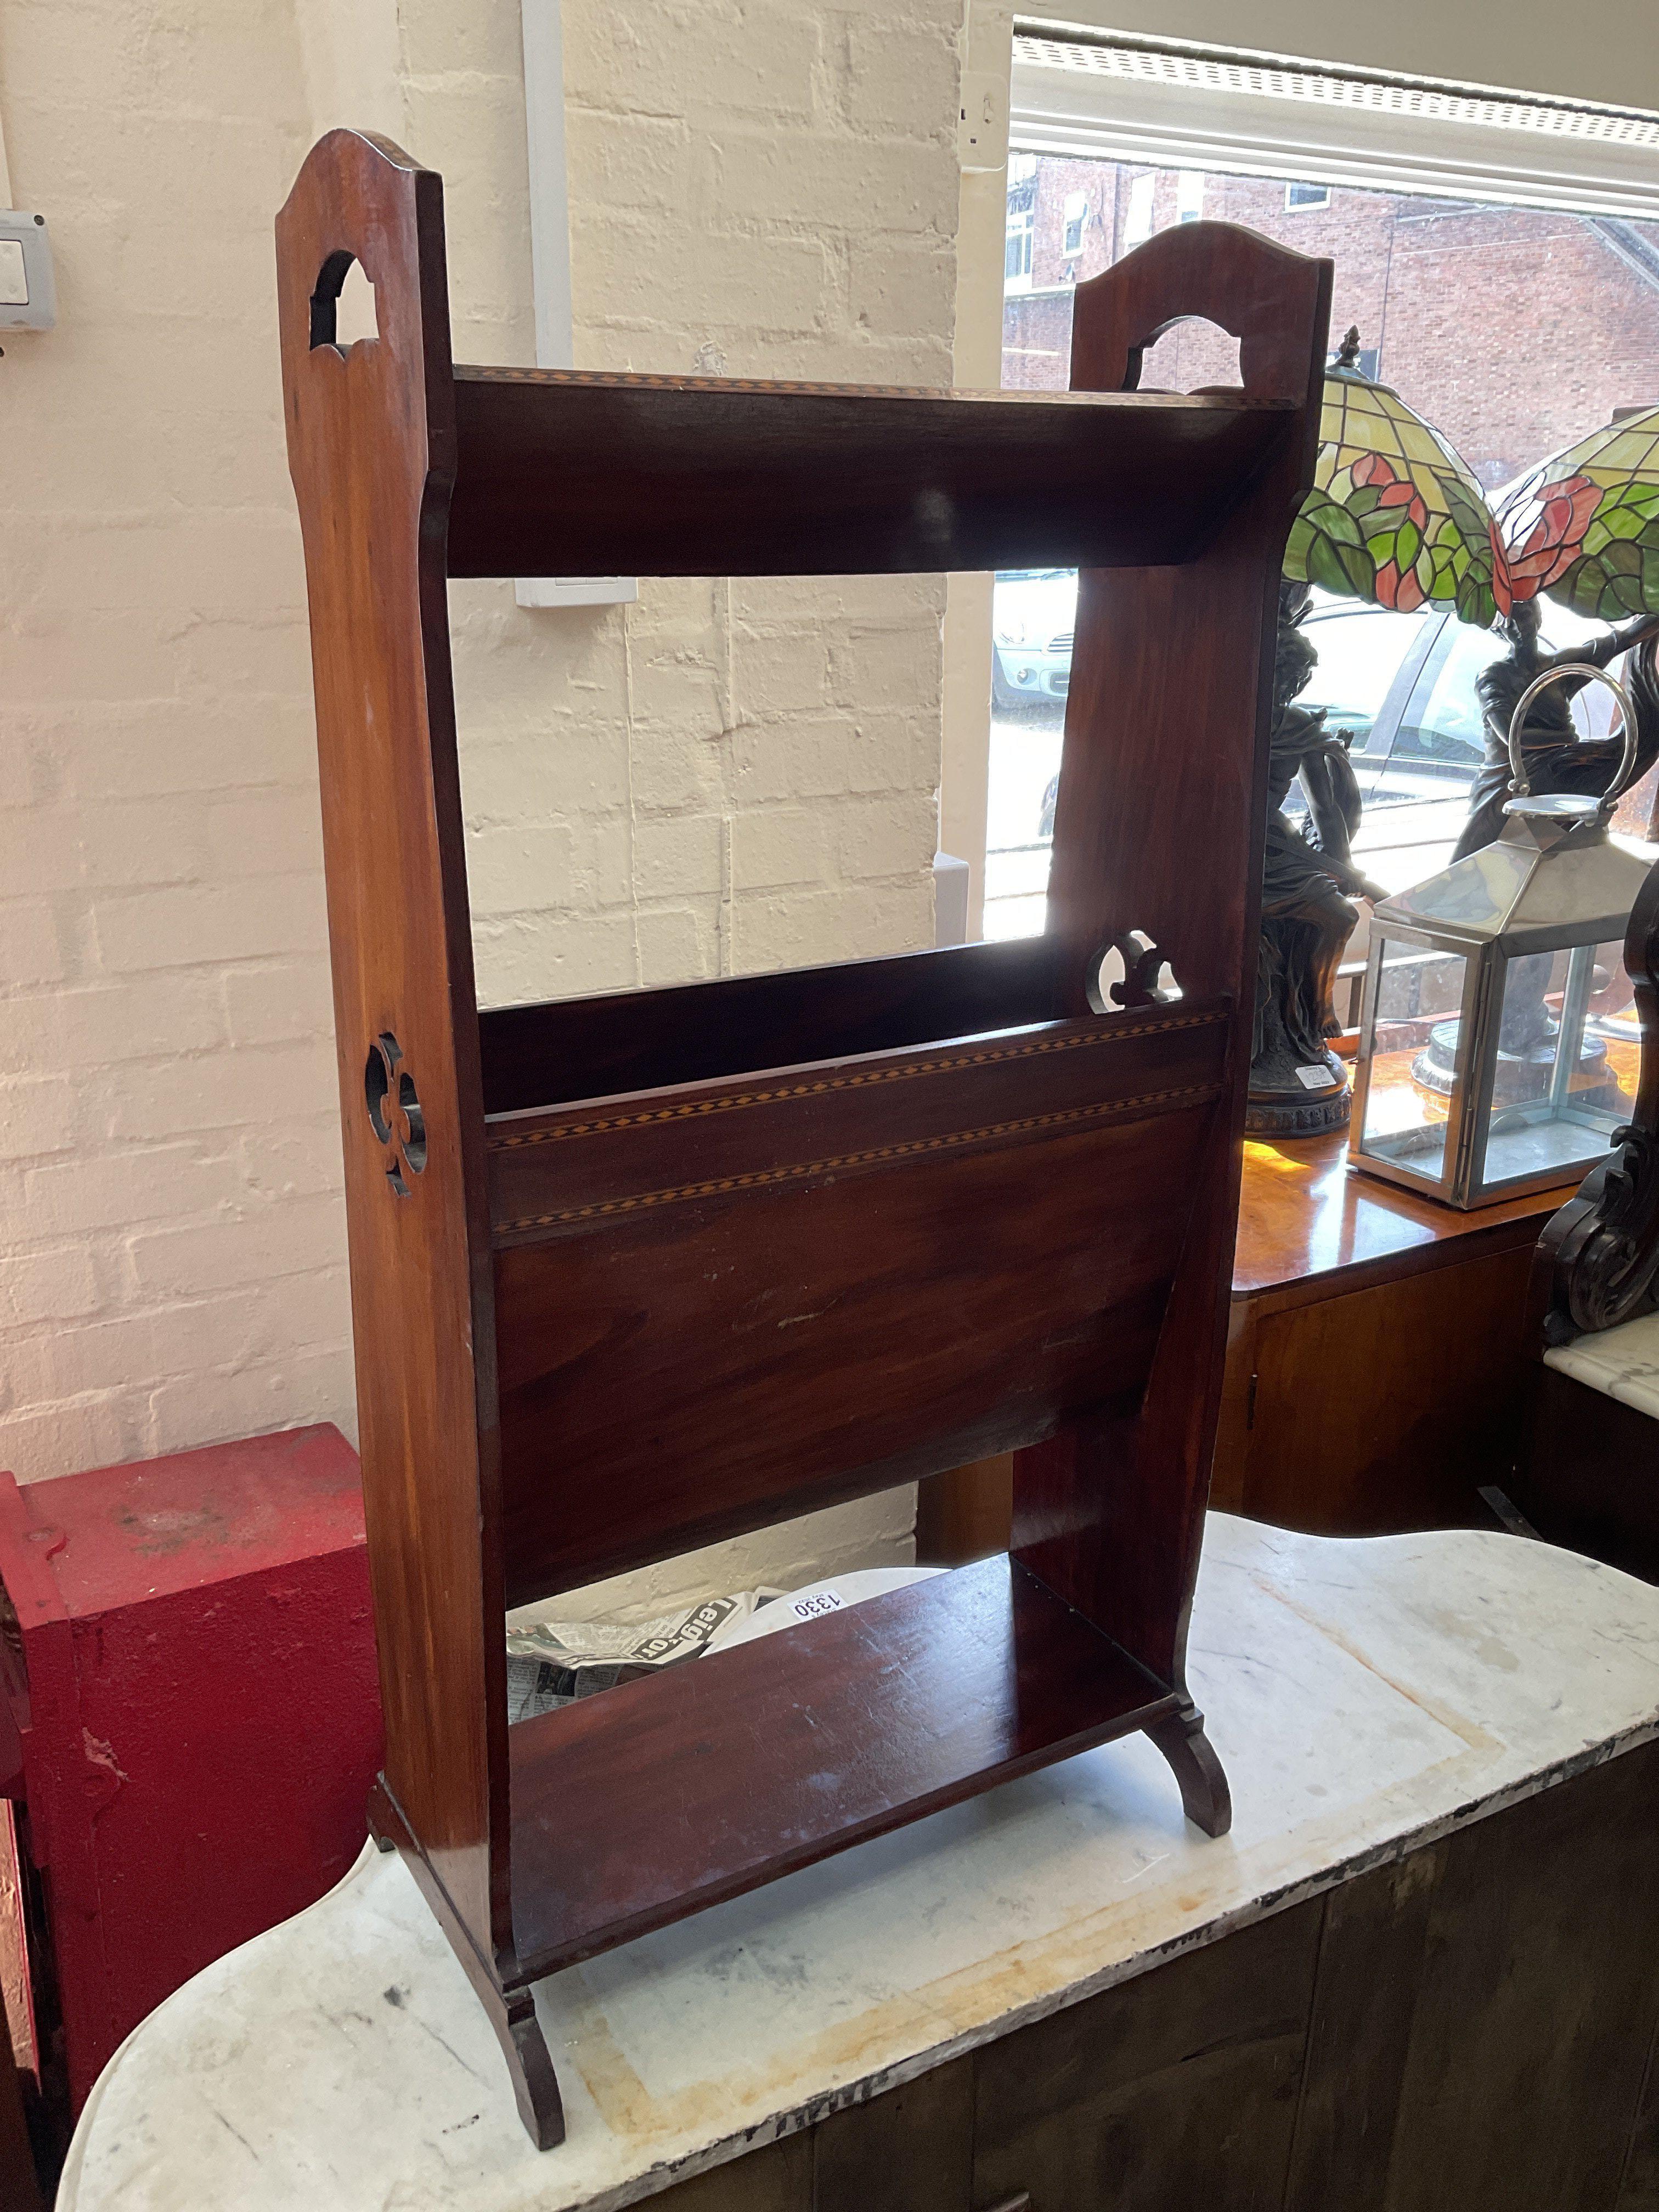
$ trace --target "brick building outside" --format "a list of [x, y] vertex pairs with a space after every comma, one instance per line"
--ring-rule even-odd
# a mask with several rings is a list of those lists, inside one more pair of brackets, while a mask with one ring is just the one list
[[[1358, 325], [1363, 362], [1451, 441], [1484, 486], [1495, 488], [1624, 410], [1659, 404], [1659, 225], [1470, 202], [1063, 157], [1014, 157], [1010, 167], [1003, 383], [1037, 389], [1066, 385], [1073, 284], [1096, 275], [1152, 231], [1200, 216], [1242, 223], [1297, 250], [1334, 260], [1332, 337]], [[1237, 381], [1237, 345], [1209, 325], [1185, 324], [1147, 354], [1145, 385], [1179, 389]]]

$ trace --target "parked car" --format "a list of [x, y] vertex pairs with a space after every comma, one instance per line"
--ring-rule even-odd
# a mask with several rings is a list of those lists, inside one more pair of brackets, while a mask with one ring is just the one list
[[[1401, 614], [1318, 593], [1304, 629], [1320, 657], [1300, 703], [1327, 709], [1327, 728], [1352, 733], [1351, 753], [1365, 811], [1355, 851], [1370, 873], [1392, 890], [1404, 887], [1448, 858], [1467, 815], [1471, 788], [1484, 757], [1481, 708], [1474, 684], [1481, 672], [1507, 648], [1495, 632], [1464, 625], [1450, 611], [1426, 608]], [[1598, 633], [1599, 626], [1551, 605], [1545, 617], [1544, 641], [1549, 650], [1568, 647]], [[1613, 712], [1608, 695], [1598, 687], [1583, 694], [1578, 708], [1589, 733], [1605, 734]], [[1050, 837], [1059, 781], [1054, 775], [1044, 793], [1036, 835]], [[1301, 787], [1293, 785], [1285, 809], [1293, 820], [1306, 813]], [[1063, 697], [1069, 678], [1069, 635], [1066, 665], [1053, 696]], [[1057, 579], [1043, 580], [1057, 593]]]
[[[1304, 627], [1320, 658], [1300, 703], [1326, 708], [1328, 731], [1352, 732], [1351, 753], [1364, 811], [1354, 850], [1368, 872], [1390, 890], [1404, 888], [1446, 860], [1467, 817], [1472, 787], [1485, 757], [1483, 714], [1475, 684], [1484, 670], [1508, 649], [1496, 632], [1464, 624], [1449, 611], [1424, 609], [1405, 615], [1320, 596]], [[1543, 641], [1548, 650], [1568, 648], [1599, 633], [1601, 626], [1550, 604], [1544, 617]], [[1582, 695], [1575, 708], [1587, 733], [1604, 736], [1611, 724], [1610, 696], [1596, 686]], [[1285, 811], [1294, 820], [1306, 812], [1300, 786], [1292, 786]]]
[[993, 698], [994, 708], [1004, 712], [1064, 702], [1069, 686], [1076, 593], [1075, 570], [998, 571], [994, 582], [994, 644]]

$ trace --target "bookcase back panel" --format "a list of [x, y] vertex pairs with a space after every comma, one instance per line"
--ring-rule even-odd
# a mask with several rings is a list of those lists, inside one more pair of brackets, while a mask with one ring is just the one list
[[1083, 1409], [1135, 1398], [1149, 1371], [1222, 1072], [1229, 1025], [1214, 1008], [1067, 1024], [684, 1093], [657, 1093], [545, 1120], [570, 1133], [521, 1151], [568, 1201], [558, 1218], [498, 1233], [495, 1282], [507, 1602], [518, 1603], [842, 1499], [1040, 1440]]

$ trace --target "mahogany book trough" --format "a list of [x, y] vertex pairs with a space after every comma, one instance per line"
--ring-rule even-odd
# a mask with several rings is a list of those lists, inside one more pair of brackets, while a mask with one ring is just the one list
[[[276, 224], [286, 425], [307, 566], [342, 1106], [362, 1466], [387, 1745], [371, 1823], [405, 1856], [498, 2028], [527, 2128], [543, 2147], [562, 2136], [560, 2097], [532, 1999], [538, 1978], [1047, 1762], [1143, 1729], [1169, 1757], [1190, 1817], [1214, 1834], [1229, 1820], [1227, 1786], [1184, 1686], [1184, 1645], [1220, 1389], [1255, 973], [1269, 671], [1283, 545], [1316, 453], [1331, 269], [1228, 225], [1199, 222], [1159, 234], [1077, 292], [1069, 393], [956, 393], [453, 365], [441, 179], [385, 141], [337, 130], [310, 153]], [[476, 998], [446, 602], [448, 577], [611, 573], [651, 577], [903, 573], [1044, 566], [1081, 570], [1046, 932], [1037, 938], [484, 1012]], [[1009, 1553], [512, 1726], [507, 1719], [503, 1611], [742, 1532], [1012, 1449], [1016, 1496]], [[1143, 349], [1188, 315], [1237, 335], [1242, 387], [1186, 395], [1137, 391]], [[337, 346], [335, 303], [354, 259], [374, 287], [377, 336]]]

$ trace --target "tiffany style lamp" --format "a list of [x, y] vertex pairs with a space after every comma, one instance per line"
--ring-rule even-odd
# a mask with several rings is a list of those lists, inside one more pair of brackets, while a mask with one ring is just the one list
[[1659, 406], [1600, 428], [1535, 468], [1505, 501], [1498, 517], [1515, 599], [1543, 592], [1583, 615], [1610, 621], [1659, 611]]
[[[1352, 327], [1326, 379], [1316, 478], [1288, 538], [1276, 658], [1261, 962], [1246, 1128], [1252, 1133], [1295, 1137], [1342, 1127], [1350, 1114], [1346, 1070], [1327, 1041], [1338, 1029], [1331, 998], [1337, 965], [1358, 919], [1353, 897], [1382, 896], [1352, 865], [1349, 842], [1361, 811], [1345, 738], [1324, 730], [1324, 714], [1294, 703], [1316, 659], [1300, 629], [1314, 586], [1407, 612], [1430, 603], [1453, 605], [1468, 620], [1490, 622], [1503, 558], [1479, 484], [1447, 443], [1390, 390], [1369, 380], [1358, 367], [1359, 332]], [[1291, 781], [1300, 777], [1317, 842], [1311, 842], [1282, 811]]]
[[[1498, 835], [1509, 778], [1505, 733], [1516, 699], [1544, 674], [1573, 662], [1607, 667], [1629, 653], [1626, 680], [1638, 718], [1638, 749], [1633, 778], [1639, 781], [1659, 754], [1659, 694], [1650, 641], [1659, 630], [1659, 407], [1607, 425], [1537, 465], [1502, 504], [1496, 523], [1506, 552], [1499, 571], [1498, 628], [1510, 650], [1485, 671], [1477, 683], [1487, 724], [1486, 760], [1472, 793], [1470, 816], [1454, 857], [1474, 851]], [[1600, 794], [1613, 768], [1610, 745], [1577, 745], [1569, 704], [1580, 679], [1571, 677], [1535, 699], [1522, 739], [1534, 789]], [[1613, 625], [1600, 635], [1551, 655], [1542, 646], [1541, 616], [1544, 597]]]
[[1358, 367], [1358, 331], [1352, 327], [1326, 379], [1316, 480], [1289, 534], [1285, 575], [1389, 609], [1409, 612], [1426, 604], [1452, 606], [1465, 622], [1486, 626], [1509, 601], [1508, 559], [1479, 483], [1452, 447], [1389, 387], [1371, 381]]
[[[1608, 662], [1659, 629], [1659, 410], [1655, 409], [1595, 433], [1533, 470], [1501, 507], [1492, 574], [1497, 625], [1510, 650], [1478, 680], [1489, 744], [1469, 820], [1448, 869], [1376, 907], [1362, 1021], [1352, 1157], [1358, 1166], [1466, 1207], [1560, 1182], [1593, 1164], [1632, 1107], [1639, 1031], [1620, 952], [1629, 909], [1649, 861], [1612, 843], [1606, 832], [1618, 797], [1659, 751], [1651, 662], [1633, 654], [1626, 686], [1607, 674]], [[1588, 681], [1607, 685], [1618, 700], [1620, 763], [1613, 769], [1607, 744], [1577, 744], [1567, 700]], [[1542, 593], [1589, 617], [1637, 618], [1554, 656], [1539, 650]]]

